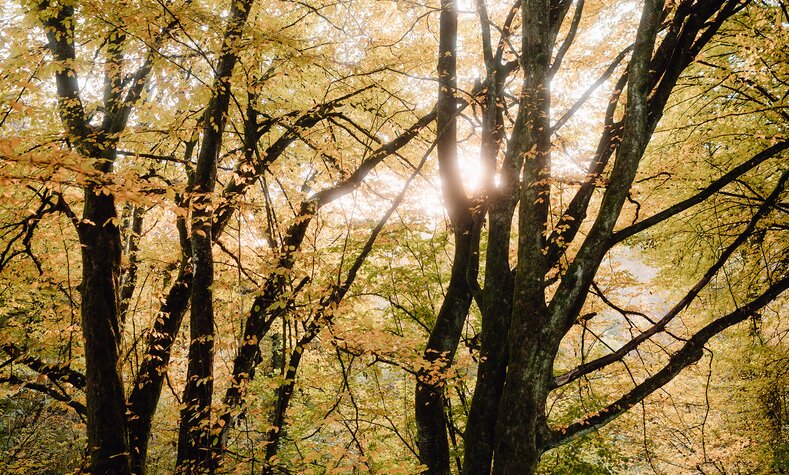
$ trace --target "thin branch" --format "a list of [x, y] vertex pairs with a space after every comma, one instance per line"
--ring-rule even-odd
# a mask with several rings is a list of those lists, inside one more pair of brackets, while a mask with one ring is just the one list
[[85, 423], [87, 415], [87, 410], [86, 406], [54, 388], [40, 383], [26, 381], [14, 375], [0, 377], [0, 383], [6, 383], [14, 386], [18, 386], [36, 391], [51, 397], [56, 400], [63, 402], [76, 411], [81, 420]]

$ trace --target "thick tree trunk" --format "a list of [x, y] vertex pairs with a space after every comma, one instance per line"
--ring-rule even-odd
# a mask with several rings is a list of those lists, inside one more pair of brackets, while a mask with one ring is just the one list
[[[518, 258], [511, 298], [512, 305], [507, 336], [507, 369], [496, 418], [494, 441], [495, 462], [492, 473], [528, 475], [535, 471], [541, 454], [540, 440], [545, 427], [545, 403], [551, 379], [554, 341], [550, 335], [541, 331], [548, 315], [544, 291], [544, 277], [548, 266], [544, 251], [550, 199], [550, 82], [549, 75], [553, 37], [551, 17], [551, 2], [547, 0], [527, 0], [522, 3], [522, 65], [524, 74], [518, 115], [508, 151], [509, 157], [518, 157], [522, 167], [519, 191]], [[492, 397], [496, 397], [504, 368], [499, 362], [497, 373], [489, 374]], [[509, 270], [509, 264], [500, 257], [487, 272], [502, 273]], [[482, 454], [484, 463], [490, 457], [487, 452]], [[482, 426], [489, 431], [491, 421]], [[500, 218], [505, 220], [512, 217], [511, 213]]]
[[126, 428], [125, 399], [121, 375], [118, 365], [122, 331], [119, 320], [118, 288], [120, 275], [121, 242], [114, 200], [111, 195], [97, 194], [94, 188], [86, 188], [83, 218], [79, 233], [82, 247], [82, 299], [81, 314], [85, 349], [86, 371], [87, 429], [92, 474], [131, 474]]
[[[535, 472], [547, 438], [548, 430], [545, 413], [547, 396], [551, 387], [553, 362], [558, 346], [556, 336], [541, 331], [534, 325], [527, 325], [522, 332], [510, 330], [510, 360], [519, 364], [509, 364], [496, 425], [494, 474], [521, 475], [529, 475]], [[536, 321], [544, 316], [531, 314], [530, 318]]]
[[[83, 215], [77, 226], [82, 251], [81, 314], [86, 363], [85, 386], [87, 409], [87, 433], [91, 472], [95, 474], [131, 474], [126, 428], [125, 401], [121, 372], [118, 366], [122, 332], [119, 309], [119, 290], [121, 251], [121, 240], [114, 197], [99, 186], [91, 184], [85, 187]], [[48, 45], [54, 59], [59, 115], [67, 136], [81, 155], [92, 160], [91, 167], [101, 174], [111, 173], [115, 156], [116, 138], [105, 131], [97, 131], [88, 124], [80, 97], [80, 89], [74, 64], [75, 55], [74, 42], [74, 7], [70, 5], [53, 5], [45, 1], [38, 4], [38, 12], [47, 35]], [[116, 37], [110, 48], [110, 62], [116, 60], [122, 44], [122, 38]]]
[[550, 438], [545, 409], [548, 394], [553, 384], [553, 363], [561, 340], [574, 321], [583, 303], [589, 285], [605, 250], [600, 244], [610, 236], [624, 200], [623, 189], [629, 189], [645, 145], [645, 137], [648, 133], [646, 99], [649, 62], [662, 6], [660, 1], [648, 1], [645, 7], [629, 71], [630, 84], [622, 145], [597, 219], [584, 244], [565, 275], [549, 306], [545, 304], [544, 279], [550, 265], [545, 258], [547, 249], [544, 237], [547, 224], [547, 210], [544, 206], [549, 197], [547, 183], [550, 152], [549, 117], [549, 61], [552, 41], [548, 33], [550, 3], [545, 0], [526, 0], [523, 4], [523, 39], [524, 85], [520, 114], [525, 114], [527, 127], [520, 144], [514, 139], [516, 149], [525, 155], [521, 185], [518, 250], [512, 317], [508, 338], [509, 362], [500, 407], [519, 416], [513, 419], [500, 411], [496, 427], [495, 474], [533, 474]]

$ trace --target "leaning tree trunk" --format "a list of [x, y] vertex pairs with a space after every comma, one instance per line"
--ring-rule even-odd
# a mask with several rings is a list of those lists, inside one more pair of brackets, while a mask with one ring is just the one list
[[415, 397], [415, 417], [417, 426], [420, 463], [428, 467], [427, 474], [450, 474], [450, 463], [446, 415], [444, 408], [444, 391], [446, 372], [454, 357], [462, 331], [464, 321], [468, 313], [472, 297], [466, 281], [466, 271], [469, 262], [473, 238], [470, 233], [464, 236], [456, 237], [454, 259], [452, 274], [445, 297], [426, 346], [424, 357], [428, 365], [417, 374], [417, 381]]

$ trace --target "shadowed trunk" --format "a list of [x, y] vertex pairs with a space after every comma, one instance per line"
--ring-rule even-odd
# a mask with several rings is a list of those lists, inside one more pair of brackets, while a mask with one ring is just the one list
[[476, 383], [473, 395], [464, 437], [465, 445], [463, 473], [467, 475], [482, 473], [490, 473], [494, 448], [494, 438], [499, 402], [505, 379], [507, 364], [507, 335], [510, 321], [513, 281], [509, 263], [509, 246], [512, 216], [516, 200], [506, 195], [504, 200], [496, 200], [491, 206], [489, 214], [490, 231], [488, 240], [484, 289], [482, 294], [481, 345]]
[[[85, 378], [88, 448], [90, 456], [90, 471], [95, 474], [131, 474], [126, 426], [124, 389], [119, 364], [119, 356], [122, 337], [119, 300], [121, 249], [121, 239], [114, 197], [101, 186], [105, 175], [111, 173], [116, 154], [117, 134], [125, 124], [125, 115], [118, 113], [120, 87], [116, 93], [105, 94], [105, 104], [109, 109], [99, 130], [88, 125], [80, 96], [80, 88], [74, 64], [75, 55], [74, 34], [75, 22], [73, 5], [51, 5], [45, 1], [38, 5], [38, 13], [46, 32], [49, 48], [58, 67], [55, 71], [59, 115], [67, 137], [82, 156], [91, 161], [90, 166], [97, 176], [92, 184], [85, 186], [83, 214], [77, 225], [82, 257], [81, 314], [86, 366]], [[108, 71], [105, 81], [112, 92], [118, 84], [120, 76], [115, 68], [122, 60], [123, 35], [117, 35], [107, 46]]]
[[442, 0], [441, 7], [438, 64], [437, 137], [436, 142], [443, 197], [454, 230], [455, 246], [450, 280], [445, 297], [426, 345], [424, 356], [427, 365], [418, 372], [415, 396], [415, 416], [417, 431], [417, 441], [420, 463], [426, 466], [428, 474], [450, 474], [450, 462], [446, 416], [444, 409], [444, 390], [446, 371], [452, 362], [461, 336], [463, 325], [472, 301], [472, 291], [469, 286], [469, 280], [476, 280], [478, 256], [479, 226], [472, 214], [471, 203], [465, 193], [460, 176], [457, 160], [457, 101], [455, 95], [457, 80], [456, 76], [457, 6], [455, 0]]
[[85, 341], [87, 422], [89, 451], [91, 455], [91, 472], [95, 474], [120, 474], [131, 473], [127, 438], [124, 391], [118, 365], [121, 336], [118, 291], [120, 272], [121, 242], [113, 196], [97, 194], [93, 188], [88, 188], [85, 193], [83, 223], [88, 220], [96, 224], [81, 224], [80, 239], [82, 247], [82, 302], [81, 309], [83, 336]]

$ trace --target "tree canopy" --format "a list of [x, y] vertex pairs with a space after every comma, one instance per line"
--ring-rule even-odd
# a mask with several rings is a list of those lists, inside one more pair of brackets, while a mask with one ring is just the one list
[[0, 181], [0, 466], [7, 473], [426, 473], [430, 474], [637, 473], [782, 473], [789, 472], [786, 290], [789, 285], [786, 169], [789, 83], [788, 8], [772, 0], [521, 0], [341, 1], [20, 0], [1, 3]]

